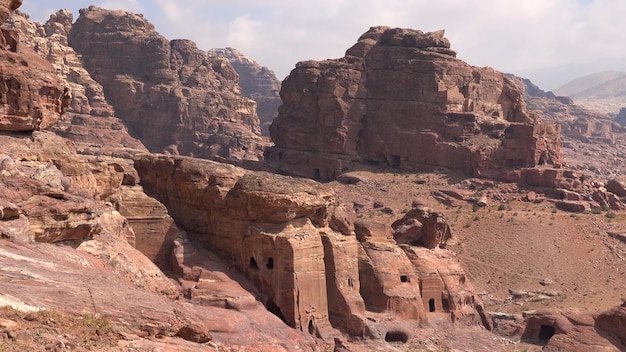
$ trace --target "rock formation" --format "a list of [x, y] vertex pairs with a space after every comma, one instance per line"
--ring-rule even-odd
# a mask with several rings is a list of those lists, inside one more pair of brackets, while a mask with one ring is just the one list
[[113, 107], [107, 102], [101, 85], [92, 79], [88, 72], [84, 68], [77, 53], [68, 45], [67, 37], [72, 25], [73, 17], [68, 10], [60, 10], [52, 15], [45, 24], [31, 22], [21, 14], [15, 14], [13, 19], [16, 29], [20, 32], [23, 45], [30, 47], [52, 64], [56, 73], [63, 79], [64, 94], [69, 97], [68, 105], [65, 109], [65, 113], [57, 125], [51, 126], [51, 130], [75, 142], [79, 151], [85, 154], [129, 157], [138, 152], [146, 152], [147, 150], [140, 141], [130, 136], [122, 121], [116, 117]]
[[151, 151], [211, 158], [216, 156], [239, 159], [258, 159], [261, 155], [259, 122], [254, 101], [241, 96], [237, 73], [226, 59], [208, 55], [198, 49], [193, 42], [186, 40], [174, 40], [170, 42], [156, 32], [153, 26], [140, 15], [122, 11], [109, 11], [92, 6], [81, 10], [80, 16], [70, 30], [68, 39], [70, 46], [82, 56], [82, 63], [93, 78], [103, 86], [106, 97], [132, 134], [144, 143]]
[[[63, 83], [56, 74], [52, 66], [30, 49], [24, 47], [19, 54], [11, 50], [0, 49], [0, 105], [3, 112], [0, 118], [0, 131], [29, 132], [48, 128], [56, 123], [59, 119], [64, 107], [63, 97], [64, 87]], [[0, 16], [0, 20], [4, 21], [7, 17]]]
[[411, 169], [424, 164], [464, 170], [467, 174], [496, 177], [505, 169], [562, 164], [560, 130], [558, 126], [539, 122], [539, 117], [526, 111], [521, 89], [513, 80], [490, 68], [477, 68], [457, 59], [442, 31], [427, 33], [415, 30], [372, 27], [341, 59], [300, 62], [283, 83], [280, 95], [284, 104], [270, 129], [275, 146], [268, 151], [266, 157], [285, 171], [307, 177], [328, 180], [361, 164], [373, 164]]
[[618, 123], [622, 126], [626, 126], [626, 108], [621, 108], [620, 110], [614, 119], [614, 121]]
[[[427, 254], [431, 249], [400, 246], [393, 239], [392, 229], [382, 224], [361, 222], [351, 226], [342, 214], [333, 191], [329, 187], [308, 179], [299, 179], [257, 171], [247, 171], [237, 167], [199, 159], [144, 154], [135, 156], [135, 167], [147, 192], [166, 205], [179, 225], [187, 231], [195, 234], [212, 250], [232, 263], [254, 284], [267, 308], [293, 327], [327, 340], [337, 336], [336, 328], [353, 336], [386, 339], [387, 334], [411, 337], [412, 330], [428, 322], [430, 312], [444, 312], [453, 319], [479, 325], [486, 322], [481, 302], [475, 295], [455, 257], [444, 249], [435, 248], [436, 254]], [[428, 230], [436, 231], [440, 229], [429, 219], [421, 219]], [[444, 242], [449, 233], [438, 240]], [[389, 321], [397, 321], [396, 325], [389, 325]], [[441, 271], [440, 265], [450, 268]]]
[[257, 113], [259, 117], [261, 126], [261, 131], [264, 136], [269, 136], [269, 127], [278, 114], [278, 108], [282, 104], [279, 93], [281, 84], [277, 79], [274, 72], [265, 67], [261, 66], [252, 59], [245, 56], [237, 50], [232, 48], [226, 48], [222, 49], [213, 49], [209, 50], [209, 55], [223, 57], [229, 60], [239, 75], [239, 84], [242, 90], [242, 95], [256, 101], [257, 105]]
[[624, 305], [600, 314], [576, 309], [557, 310], [555, 309], [529, 312], [525, 316], [526, 322], [522, 340], [545, 345], [547, 350], [555, 350], [568, 351], [572, 350], [591, 351], [622, 351], [626, 346], [624, 327], [625, 320]]

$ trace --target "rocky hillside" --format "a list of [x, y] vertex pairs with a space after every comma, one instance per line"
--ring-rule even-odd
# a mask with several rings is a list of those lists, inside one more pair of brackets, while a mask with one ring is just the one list
[[365, 164], [375, 164], [398, 168], [413, 169], [421, 165], [460, 169], [471, 175], [498, 177], [509, 169], [562, 164], [560, 133], [558, 126], [540, 122], [538, 116], [527, 113], [520, 87], [501, 73], [489, 68], [477, 68], [457, 59], [442, 31], [430, 33], [406, 29], [374, 27], [360, 37], [358, 43], [348, 50], [342, 59], [300, 62], [283, 83], [281, 94], [284, 105], [270, 129], [275, 146], [267, 153], [269, 160], [288, 172], [317, 179], [333, 179], [343, 172]]
[[81, 55], [83, 65], [94, 79], [101, 84], [108, 101], [133, 135], [143, 142], [150, 151], [210, 158], [217, 157], [258, 160], [262, 154], [259, 122], [254, 101], [242, 96], [236, 71], [226, 59], [209, 55], [196, 47], [195, 43], [187, 40], [177, 40], [169, 41], [157, 33], [153, 26], [141, 16], [127, 12], [105, 10], [93, 6], [82, 10], [79, 17], [68, 32], [68, 44]]
[[141, 142], [131, 136], [123, 122], [116, 116], [113, 108], [106, 100], [102, 86], [91, 78], [89, 74], [84, 68], [78, 54], [68, 45], [67, 36], [73, 21], [73, 15], [66, 10], [61, 10], [51, 16], [45, 24], [31, 22], [22, 14], [13, 15], [13, 20], [16, 30], [20, 32], [21, 45], [31, 48], [50, 63], [62, 81], [68, 103], [58, 124], [50, 127], [56, 133], [72, 140], [76, 145], [79, 152], [84, 154], [118, 156], [129, 157], [139, 152], [148, 151]]
[[511, 79], [517, 80], [524, 89], [524, 98], [529, 110], [539, 112], [544, 116], [544, 120], [561, 126], [563, 143], [562, 151], [568, 167], [583, 171], [586, 175], [601, 179], [610, 179], [620, 176], [624, 171], [623, 166], [626, 161], [626, 130], [622, 120], [618, 116], [614, 118], [612, 114], [603, 113], [591, 108], [585, 103], [581, 104], [568, 97], [556, 96], [551, 92], [544, 92], [529, 81], [518, 77], [511, 76]]
[[279, 95], [280, 87], [280, 83], [273, 72], [266, 67], [262, 67], [252, 59], [245, 56], [237, 50], [232, 48], [226, 48], [222, 49], [213, 49], [209, 50], [209, 55], [227, 58], [239, 75], [239, 84], [242, 89], [242, 95], [252, 99], [257, 102], [257, 113], [259, 117], [261, 125], [261, 131], [264, 136], [269, 136], [269, 127], [274, 119], [278, 114], [278, 108], [282, 103]]
[[579, 78], [567, 83], [553, 91], [557, 94], [571, 97], [577, 103], [585, 106], [590, 109], [603, 113], [616, 114], [622, 107], [626, 106], [626, 73], [617, 71], [605, 71]]
[[[464, 169], [470, 173], [493, 176], [493, 168], [546, 165], [505, 174], [524, 186], [448, 174], [344, 173], [327, 184], [192, 157], [150, 154], [148, 149], [218, 158], [258, 159], [260, 135], [253, 101], [240, 95], [239, 76], [227, 59], [202, 52], [187, 40], [167, 41], [140, 15], [89, 7], [73, 25], [69, 12], [57, 11], [46, 24], [34, 24], [16, 15], [0, 34], [6, 45], [0, 48], [0, 324], [0, 351], [96, 350], [101, 351], [364, 351], [443, 350], [507, 351], [538, 347], [520, 340], [567, 350], [574, 346], [609, 351], [623, 349], [625, 307], [613, 304], [623, 285], [623, 272], [613, 271], [623, 261], [621, 218], [597, 228], [603, 215], [593, 214], [567, 234], [566, 246], [547, 224], [532, 226], [496, 219], [499, 209], [529, 203], [539, 212], [549, 212], [552, 204], [562, 212], [624, 208], [625, 183], [618, 179], [604, 184], [583, 178], [581, 172], [552, 168], [560, 163], [558, 128], [542, 124], [526, 111], [516, 82], [490, 69], [477, 69], [455, 59], [443, 34], [373, 28], [340, 60], [300, 63], [283, 88], [284, 112], [296, 121], [273, 123], [271, 133], [289, 145], [302, 136], [315, 136], [319, 149], [273, 149], [270, 154], [279, 165], [305, 157], [294, 169], [311, 176], [334, 177], [330, 172], [368, 163], [407, 168], [422, 164]], [[551, 291], [513, 291], [512, 295], [531, 298], [499, 300], [481, 289], [500, 294], [507, 280], [562, 288], [569, 294], [558, 302], [574, 303], [582, 279], [610, 291], [589, 303], [605, 312], [539, 311], [518, 315], [500, 309], [537, 307]], [[562, 246], [587, 259], [571, 270], [572, 259], [547, 261], [538, 252], [517, 256], [533, 246], [507, 247], [526, 237], [543, 244], [550, 259], [559, 257]], [[5, 20], [22, 1], [0, 1], [0, 20]], [[534, 270], [560, 274], [554, 281], [538, 280]], [[272, 76], [262, 70], [256, 78], [272, 90]], [[511, 264], [532, 272], [521, 275], [502, 268]], [[569, 216], [558, 216], [559, 230], [567, 230]], [[612, 233], [599, 247], [589, 239], [602, 236]], [[443, 154], [423, 156], [411, 149], [418, 135], [416, 150]], [[312, 116], [318, 119], [307, 124], [297, 119]], [[418, 82], [422, 90], [404, 90]], [[471, 226], [452, 226], [465, 219]], [[474, 226], [483, 220], [489, 227]]]

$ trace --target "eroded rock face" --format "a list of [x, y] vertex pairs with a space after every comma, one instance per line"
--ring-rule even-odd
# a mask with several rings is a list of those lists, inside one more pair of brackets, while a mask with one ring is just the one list
[[260, 65], [252, 59], [245, 56], [238, 50], [231, 48], [224, 48], [222, 49], [213, 49], [209, 50], [209, 55], [219, 56], [227, 58], [239, 75], [239, 84], [242, 90], [242, 95], [252, 99], [257, 102], [257, 113], [259, 117], [261, 126], [261, 131], [264, 136], [269, 136], [269, 127], [274, 119], [278, 114], [278, 109], [282, 102], [279, 94], [281, 85], [274, 72]]
[[[480, 300], [474, 293], [455, 256], [439, 248], [432, 262], [396, 243], [391, 228], [382, 224], [361, 222], [347, 223], [345, 209], [338, 211], [336, 196], [330, 187], [308, 179], [299, 179], [257, 171], [249, 171], [230, 165], [192, 158], [145, 154], [135, 156], [135, 167], [147, 192], [166, 205], [181, 228], [196, 234], [212, 250], [231, 262], [254, 284], [267, 308], [294, 328], [328, 340], [336, 335], [336, 328], [353, 336], [381, 339], [388, 333], [395, 334], [400, 325], [407, 337], [429, 319], [429, 312], [446, 312], [455, 320], [478, 324], [486, 324]], [[427, 228], [437, 231], [437, 226], [424, 219]], [[431, 309], [429, 300], [437, 298], [436, 308]], [[449, 267], [447, 271], [438, 269], [438, 265]], [[435, 278], [439, 286], [428, 284]], [[427, 288], [429, 296], [424, 296], [423, 286]], [[446, 235], [436, 240], [445, 242]]]
[[238, 159], [258, 159], [261, 155], [259, 122], [254, 101], [241, 96], [237, 73], [226, 59], [208, 55], [196, 47], [195, 43], [187, 40], [175, 40], [170, 42], [156, 32], [153, 26], [140, 15], [122, 11], [109, 11], [92, 6], [81, 10], [80, 16], [69, 32], [69, 43], [82, 57], [82, 62], [93, 78], [102, 85], [108, 100], [134, 136], [141, 140], [151, 151], [211, 158], [216, 156]]
[[624, 340], [624, 330], [623, 307], [619, 307], [608, 312], [603, 313], [599, 316], [595, 313], [576, 309], [558, 310], [554, 309], [530, 312], [526, 316], [526, 326], [521, 339], [531, 342], [545, 345], [547, 350], [561, 350], [616, 351], [621, 351], [625, 347]]
[[622, 350], [626, 349], [626, 300], [623, 300], [622, 305], [601, 314], [596, 319], [596, 329], [603, 331], [615, 340], [617, 346]]
[[359, 164], [368, 163], [407, 168], [425, 164], [463, 170], [469, 174], [498, 177], [502, 169], [562, 164], [560, 133], [559, 126], [541, 123], [538, 117], [527, 112], [520, 87], [511, 79], [490, 68], [477, 68], [457, 59], [442, 31], [429, 33], [414, 30], [373, 27], [340, 59], [333, 60], [300, 62], [283, 83], [281, 95], [284, 104], [270, 129], [271, 136], [276, 145], [267, 154], [267, 158], [286, 171], [311, 178], [332, 179]]
[[0, 49], [0, 106], [3, 112], [0, 116], [0, 131], [19, 132], [28, 132], [46, 129], [57, 123], [63, 110], [62, 103], [62, 98], [64, 87], [62, 82], [55, 73], [52, 66], [29, 48], [23, 46], [18, 53]]
[[72, 25], [73, 17], [72, 13], [67, 10], [61, 10], [51, 15], [48, 21], [44, 24], [29, 21], [26, 17], [19, 13], [14, 15], [14, 23], [21, 34], [21, 39], [24, 45], [33, 49], [42, 57], [51, 63], [59, 77], [63, 80], [64, 94], [68, 99], [64, 114], [57, 125], [53, 126], [52, 130], [58, 134], [72, 140], [77, 146], [78, 151], [84, 154], [129, 157], [139, 152], [146, 152], [147, 150], [140, 141], [130, 136], [122, 121], [115, 116], [114, 109], [106, 100], [102, 86], [92, 78], [83, 66], [77, 53], [69, 46], [67, 37]]

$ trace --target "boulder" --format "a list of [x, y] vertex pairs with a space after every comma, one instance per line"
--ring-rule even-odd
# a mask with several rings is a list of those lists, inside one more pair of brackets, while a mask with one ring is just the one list
[[606, 183], [605, 187], [607, 191], [613, 193], [619, 197], [626, 197], [626, 181], [622, 178], [615, 178]]
[[452, 236], [451, 228], [442, 213], [437, 212], [425, 207], [411, 209], [404, 217], [396, 221], [391, 225], [394, 230], [394, 237], [398, 242], [432, 249], [438, 247], [445, 247], [446, 243]]

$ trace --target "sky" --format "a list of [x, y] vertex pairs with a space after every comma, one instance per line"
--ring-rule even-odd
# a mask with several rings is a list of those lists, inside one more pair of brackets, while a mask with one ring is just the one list
[[44, 22], [58, 9], [67, 8], [78, 18], [79, 9], [94, 5], [109, 9], [121, 9], [144, 14], [145, 18], [155, 25], [157, 32], [169, 39], [191, 39], [202, 49], [233, 47], [276, 73], [278, 79], [283, 80], [298, 61], [340, 58], [370, 27], [379, 25], [418, 29], [425, 31], [444, 30], [459, 58], [474, 66], [490, 66], [500, 71], [512, 73], [528, 78], [545, 90], [554, 89], [570, 80], [596, 72], [608, 70], [626, 71], [626, 1], [622, 0], [331, 0], [104, 0], [24, 0], [21, 11], [29, 14], [32, 20]]

